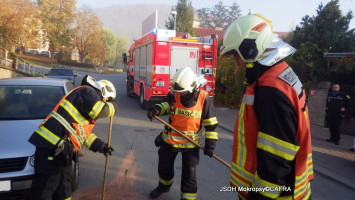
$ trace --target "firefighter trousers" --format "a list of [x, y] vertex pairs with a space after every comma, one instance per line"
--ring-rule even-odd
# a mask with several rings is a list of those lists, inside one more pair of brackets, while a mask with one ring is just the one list
[[34, 177], [31, 188], [27, 197], [27, 200], [70, 200], [72, 191], [71, 192], [72, 170], [72, 166], [59, 166], [54, 160], [52, 156], [52, 151], [45, 149], [38, 149], [37, 147], [35, 155], [35, 172]]
[[343, 118], [344, 117], [339, 114], [333, 114], [329, 116], [329, 123], [330, 139], [334, 141], [338, 141], [339, 143], [340, 137], [340, 130], [343, 119]]
[[[196, 196], [197, 191], [196, 172], [196, 167], [199, 162], [199, 148], [191, 148], [193, 149], [188, 149], [181, 152], [182, 158], [182, 166], [181, 185], [180, 187], [182, 199], [184, 199], [185, 194]], [[167, 144], [163, 144], [158, 151], [159, 158], [158, 169], [158, 173], [160, 178], [159, 185], [161, 187], [169, 188], [172, 184], [174, 175], [174, 165], [175, 159], [178, 153], [178, 152], [173, 150], [172, 146]]]

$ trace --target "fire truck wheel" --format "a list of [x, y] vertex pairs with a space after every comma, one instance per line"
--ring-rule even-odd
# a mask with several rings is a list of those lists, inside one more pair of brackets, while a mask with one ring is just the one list
[[129, 97], [133, 97], [133, 93], [132, 89], [133, 87], [133, 83], [131, 78], [126, 78], [128, 79], [127, 82], [127, 96]]
[[140, 105], [142, 109], [146, 109], [147, 103], [145, 99], [144, 98], [144, 90], [142, 85], [140, 88], [140, 96], [139, 97]]

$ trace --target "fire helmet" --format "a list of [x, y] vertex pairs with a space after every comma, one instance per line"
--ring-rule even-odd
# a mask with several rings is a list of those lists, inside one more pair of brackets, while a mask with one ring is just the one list
[[114, 99], [116, 98], [116, 90], [114, 86], [111, 81], [105, 80], [101, 80], [99, 81], [98, 82], [98, 83], [101, 89], [100, 89], [102, 97], [110, 97]]
[[279, 39], [277, 35], [273, 33], [272, 28], [270, 21], [260, 15], [248, 15], [241, 17], [237, 18], [227, 29], [224, 35], [223, 40], [221, 55], [227, 55], [231, 54], [235, 51], [245, 63], [250, 63], [258, 61], [260, 63], [267, 66], [271, 66], [285, 57], [295, 52], [295, 49], [291, 46]]
[[173, 75], [171, 89], [173, 92], [184, 93], [188, 93], [186, 92], [192, 93], [193, 91], [197, 86], [197, 77], [191, 68], [187, 67], [186, 68], [182, 68], [180, 69]]

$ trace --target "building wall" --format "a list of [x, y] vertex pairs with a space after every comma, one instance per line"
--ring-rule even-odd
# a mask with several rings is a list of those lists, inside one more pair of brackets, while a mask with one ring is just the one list
[[314, 124], [316, 124], [322, 126], [324, 125], [325, 113], [326, 101], [329, 89], [331, 85], [331, 82], [321, 82], [309, 89], [307, 101], [309, 110], [309, 114], [310, 122]]
[[30, 76], [26, 74], [6, 67], [0, 66], [0, 79], [7, 78], [24, 77]]

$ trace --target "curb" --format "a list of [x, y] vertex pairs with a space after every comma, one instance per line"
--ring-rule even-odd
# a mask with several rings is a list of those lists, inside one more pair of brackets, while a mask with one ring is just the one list
[[324, 177], [345, 187], [354, 191], [355, 191], [355, 181], [350, 180], [346, 178], [340, 176], [329, 170], [319, 166], [315, 167], [314, 166], [314, 171]]
[[[355, 181], [350, 180], [346, 178], [340, 176], [329, 170], [319, 166], [314, 166], [313, 171], [326, 178], [343, 186], [354, 191], [355, 191]], [[219, 127], [233, 133], [234, 131], [229, 128], [223, 124], [218, 124], [218, 128]]]

